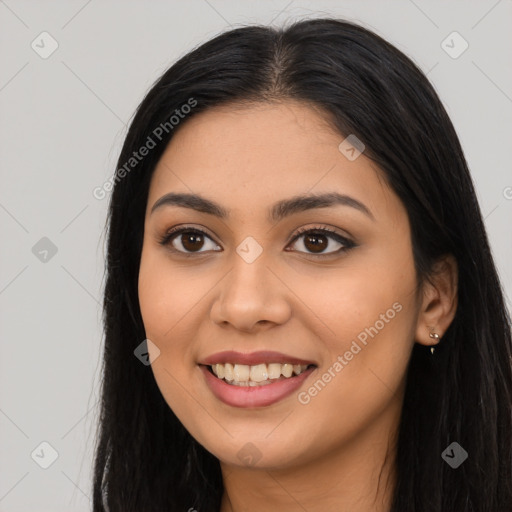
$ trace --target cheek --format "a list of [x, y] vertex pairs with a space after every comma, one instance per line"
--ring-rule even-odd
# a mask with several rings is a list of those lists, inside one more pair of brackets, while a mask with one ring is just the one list
[[354, 259], [346, 268], [332, 269], [328, 272], [324, 269], [301, 273], [300, 279], [293, 279], [293, 289], [305, 304], [303, 320], [310, 319], [309, 329], [316, 331], [322, 342], [328, 346], [331, 353], [349, 350], [352, 341], [357, 339], [363, 344], [377, 336], [387, 338], [391, 344], [395, 344], [395, 340], [408, 343], [411, 330], [414, 324], [416, 278], [412, 261], [404, 261], [400, 264], [388, 262], [383, 258], [367, 258], [363, 256], [358, 261]]
[[326, 347], [328, 356], [310, 384], [298, 398], [313, 417], [328, 416], [333, 430], [331, 434], [335, 437], [342, 416], [346, 435], [355, 435], [363, 424], [368, 424], [381, 414], [393, 402], [398, 407], [399, 390], [402, 386], [413, 343], [416, 318], [415, 285], [415, 273], [412, 259], [398, 264], [396, 258], [383, 258], [370, 263], [361, 259], [361, 265], [356, 265], [343, 275], [343, 281], [333, 279], [324, 281], [324, 286], [313, 295], [317, 306], [313, 306], [329, 329], [322, 340]]
[[153, 248], [144, 248], [142, 252], [138, 283], [139, 303], [144, 325], [148, 339], [152, 336], [167, 346], [172, 339], [180, 339], [176, 333], [186, 321], [182, 321], [187, 315], [191, 314], [194, 307], [204, 293], [201, 287], [201, 281], [191, 272], [186, 272], [176, 266], [172, 268], [164, 254]]
[[183, 330], [184, 326], [190, 326], [187, 319], [198, 299], [198, 292], [193, 283], [178, 279], [183, 273], [170, 271], [169, 264], [156, 249], [143, 249], [140, 266], [138, 288], [140, 309], [146, 336], [158, 349], [159, 353], [154, 348], [156, 357], [150, 353], [152, 362], [151, 367], [164, 397], [168, 398], [179, 395], [179, 385], [176, 379], [181, 383], [193, 366], [192, 346], [187, 342], [193, 334], [184, 335]]
[[163, 397], [176, 416], [187, 425], [197, 416], [201, 417], [201, 410], [194, 410], [195, 401], [190, 399], [190, 381], [195, 382], [193, 372], [197, 371], [193, 349], [190, 339], [194, 339], [194, 333], [189, 332], [185, 333], [184, 329], [190, 328], [190, 316], [194, 311], [194, 307], [204, 293], [196, 288], [199, 284], [190, 279], [180, 279], [184, 272], [171, 272], [166, 258], [153, 249], [143, 249], [140, 266], [138, 288], [140, 309], [147, 338], [157, 347], [159, 352], [149, 352], [152, 361], [151, 369]]

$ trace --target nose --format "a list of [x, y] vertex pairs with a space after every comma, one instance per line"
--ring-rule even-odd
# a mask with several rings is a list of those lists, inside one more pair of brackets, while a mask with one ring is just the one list
[[262, 328], [269, 328], [273, 325], [284, 324], [291, 317], [291, 309], [289, 297], [291, 292], [276, 274], [275, 270], [270, 268], [265, 258], [261, 257], [249, 264], [237, 255], [236, 255], [233, 267], [219, 284], [218, 295], [211, 307], [211, 319], [217, 324], [224, 327], [229, 324], [238, 330], [249, 333]]

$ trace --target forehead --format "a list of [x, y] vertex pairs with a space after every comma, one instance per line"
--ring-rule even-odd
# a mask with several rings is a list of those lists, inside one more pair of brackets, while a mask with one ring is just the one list
[[336, 131], [319, 111], [307, 105], [290, 101], [282, 103], [227, 106], [210, 109], [191, 118], [177, 131], [164, 152], [153, 174], [148, 201], [148, 209], [163, 195], [169, 192], [195, 193], [213, 199], [235, 213], [259, 212], [269, 204], [287, 197], [309, 193], [337, 192], [355, 197], [372, 209], [384, 201], [389, 207], [392, 192], [384, 183], [381, 171], [363, 154], [351, 161], [340, 151], [339, 145], [346, 138]]

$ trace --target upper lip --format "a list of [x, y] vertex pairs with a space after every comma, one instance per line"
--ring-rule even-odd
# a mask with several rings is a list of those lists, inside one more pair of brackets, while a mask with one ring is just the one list
[[283, 364], [287, 363], [297, 365], [316, 365], [314, 362], [277, 352], [273, 351], [258, 351], [250, 353], [243, 353], [235, 351], [223, 351], [211, 355], [203, 359], [199, 364], [206, 365], [223, 364], [227, 363], [248, 365], [251, 366], [261, 364], [279, 363]]

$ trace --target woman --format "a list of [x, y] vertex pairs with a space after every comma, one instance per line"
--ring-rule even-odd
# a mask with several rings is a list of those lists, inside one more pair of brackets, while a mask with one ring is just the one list
[[120, 155], [109, 212], [107, 275], [104, 303], [105, 342], [102, 410], [95, 463], [94, 510], [231, 512], [263, 510], [426, 512], [492, 512], [512, 510], [512, 383], [510, 322], [470, 175], [458, 138], [441, 102], [422, 72], [404, 55], [380, 37], [355, 24], [332, 19], [305, 20], [281, 30], [255, 26], [236, 29], [220, 35], [181, 58], [154, 85], [137, 110]]

